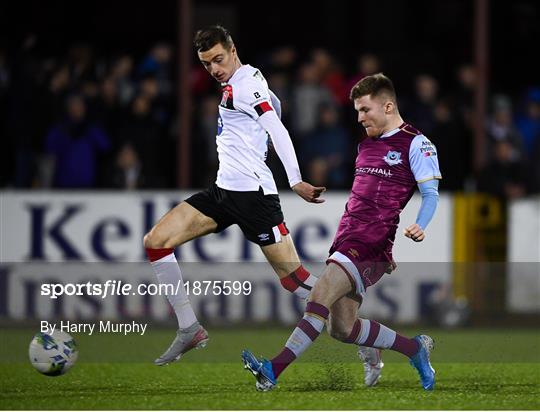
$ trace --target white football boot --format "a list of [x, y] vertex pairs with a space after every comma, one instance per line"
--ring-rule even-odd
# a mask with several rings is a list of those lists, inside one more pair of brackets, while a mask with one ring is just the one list
[[209, 339], [207, 331], [197, 322], [185, 329], [179, 329], [175, 338], [170, 346], [159, 358], [154, 361], [154, 365], [161, 366], [177, 361], [187, 352], [192, 349], [204, 348], [207, 344]]
[[359, 357], [363, 361], [364, 369], [364, 382], [366, 386], [370, 387], [375, 386], [378, 382], [381, 376], [381, 372], [384, 365], [382, 361], [381, 354], [381, 350], [376, 348], [360, 346], [358, 352]]

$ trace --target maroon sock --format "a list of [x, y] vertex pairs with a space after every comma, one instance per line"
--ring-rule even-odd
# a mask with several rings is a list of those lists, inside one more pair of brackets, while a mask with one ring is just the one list
[[296, 355], [288, 348], [284, 347], [282, 351], [274, 358], [271, 360], [273, 372], [274, 372], [274, 377], [277, 379], [284, 369], [296, 359]]
[[410, 358], [417, 354], [420, 348], [419, 344], [416, 340], [405, 337], [399, 334], [396, 334], [396, 338], [393, 344], [390, 349], [402, 353]]

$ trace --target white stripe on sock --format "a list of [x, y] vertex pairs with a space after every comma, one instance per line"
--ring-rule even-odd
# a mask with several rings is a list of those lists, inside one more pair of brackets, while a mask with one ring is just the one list
[[303, 319], [310, 323], [319, 333], [322, 332], [322, 331], [324, 327], [324, 323], [321, 319], [311, 316], [308, 315], [303, 317]]
[[285, 345], [288, 348], [298, 357], [307, 349], [312, 342], [311, 340], [300, 328], [296, 327], [291, 335], [287, 341]]
[[309, 298], [308, 297], [311, 291], [308, 290], [300, 286], [299, 285], [293, 293], [294, 294], [300, 298], [303, 299]]
[[319, 278], [313, 275], [311, 273], [306, 280], [303, 283], [307, 285], [308, 286], [313, 287], [317, 281], [318, 279]]
[[366, 319], [360, 319], [361, 325], [361, 331], [359, 337], [356, 342], [357, 344], [361, 345], [366, 342], [368, 338], [370, 330], [370, 321]]
[[[309, 336], [301, 329], [297, 326], [287, 341], [285, 346], [291, 350], [296, 356], [298, 358], [313, 342]], [[324, 322], [312, 316], [306, 314], [303, 318], [305, 320], [309, 323], [320, 333], [324, 327]]]
[[390, 348], [393, 344], [396, 338], [396, 332], [381, 324], [378, 335], [372, 347], [384, 349]]

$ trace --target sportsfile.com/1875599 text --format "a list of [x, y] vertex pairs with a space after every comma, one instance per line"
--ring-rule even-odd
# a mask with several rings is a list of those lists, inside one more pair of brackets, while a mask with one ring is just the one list
[[[175, 284], [152, 284], [142, 283], [135, 286], [120, 280], [108, 280], [103, 283], [95, 283], [91, 282], [81, 283], [45, 283], [41, 285], [40, 292], [41, 296], [47, 296], [51, 299], [56, 299], [60, 296], [98, 296], [103, 299], [109, 296], [148, 295], [153, 296], [177, 295], [183, 282], [179, 281]], [[252, 286], [250, 281], [212, 280], [208, 280], [198, 281], [185, 281], [183, 284], [186, 291], [187, 295], [221, 295], [230, 296], [247, 295], [251, 294]]]

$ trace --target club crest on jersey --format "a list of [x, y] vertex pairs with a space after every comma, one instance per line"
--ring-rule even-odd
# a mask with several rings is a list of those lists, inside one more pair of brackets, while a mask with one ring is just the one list
[[220, 106], [224, 107], [231, 110], [234, 110], [233, 99], [233, 92], [232, 87], [231, 85], [227, 85], [223, 87], [222, 100], [221, 98]]
[[402, 163], [401, 154], [401, 152], [393, 151], [389, 151], [386, 156], [383, 157], [383, 159], [387, 164], [391, 166], [395, 165], [400, 164]]

